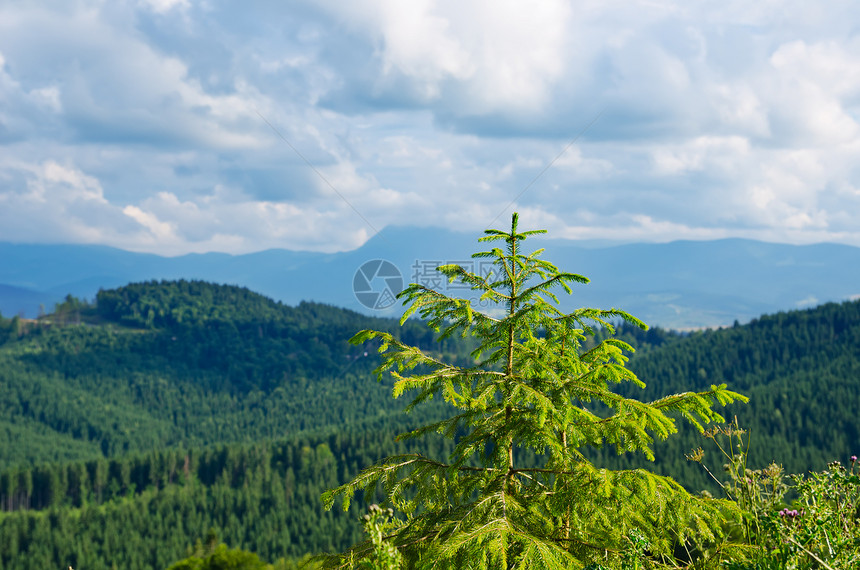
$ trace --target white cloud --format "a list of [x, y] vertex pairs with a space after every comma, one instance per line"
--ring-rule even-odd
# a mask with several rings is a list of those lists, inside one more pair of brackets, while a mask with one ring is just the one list
[[347, 4], [327, 1], [328, 9], [361, 34], [366, 34], [375, 46], [381, 74], [377, 87], [382, 93], [386, 88], [385, 76], [400, 75], [415, 83], [418, 98], [424, 102], [453, 97], [463, 106], [463, 114], [484, 114], [495, 110], [518, 109], [533, 113], [535, 107], [549, 102], [550, 88], [565, 72], [569, 34], [568, 26], [573, 16], [571, 5], [560, 0], [553, 0], [531, 5], [525, 10], [523, 4], [513, 1], [468, 0], [459, 2], [428, 0], [406, 3], [393, 0], [366, 0]]
[[35, 101], [54, 112], [58, 113], [62, 111], [61, 97], [59, 88], [56, 86], [49, 86], [31, 90], [30, 95], [33, 99]]
[[855, 105], [860, 91], [860, 42], [851, 47], [851, 54], [842, 46], [831, 43], [809, 45], [802, 41], [795, 41], [781, 46], [772, 56], [770, 62], [774, 72], [770, 89], [772, 113], [774, 120], [785, 124], [783, 133], [797, 146], [837, 144], [855, 140], [858, 135], [858, 126], [847, 105]]
[[158, 13], [163, 14], [170, 11], [175, 8], [182, 9], [187, 9], [189, 6], [189, 0], [141, 0], [141, 4], [149, 8]]
[[145, 212], [136, 206], [129, 205], [122, 209], [123, 213], [133, 219], [148, 230], [161, 243], [175, 240], [175, 233], [171, 224], [160, 221], [156, 216], [149, 212]]
[[[860, 245], [860, 166], [855, 165], [860, 146], [860, 46], [852, 27], [860, 12], [853, 2], [838, 0], [821, 6], [799, 0], [757, 2], [603, 1], [522, 3], [481, 0], [359, 1], [238, 6], [181, 0], [145, 0], [115, 4], [83, 0], [71, 3], [5, 3], [0, 13], [0, 239], [80, 241], [169, 253], [215, 249], [238, 252], [277, 247], [330, 251], [351, 248], [387, 224], [441, 225], [478, 232], [511, 205], [562, 237], [657, 240], [738, 236], [791, 242], [840, 241]], [[605, 112], [559, 157], [560, 152], [601, 110]]]
[[39, 177], [31, 187], [31, 190], [35, 188], [34, 194], [38, 194], [43, 202], [46, 197], [46, 188], [49, 184], [53, 192], [50, 198], [61, 202], [82, 201], [92, 201], [102, 204], [106, 204], [101, 186], [96, 179], [83, 173], [75, 168], [64, 167], [51, 160], [42, 165], [37, 173]]
[[760, 139], [769, 138], [771, 134], [766, 107], [755, 89], [745, 81], [737, 81], [726, 84], [717, 83], [712, 86], [710, 95], [713, 107], [716, 112], [716, 118], [723, 127], [739, 134], [747, 134]]
[[[38, 104], [66, 114], [69, 126], [80, 140], [97, 142], [124, 141], [131, 143], [170, 144], [178, 141], [217, 148], [260, 148], [264, 143], [260, 140], [269, 136], [256, 113], [257, 108], [264, 113], [273, 107], [270, 101], [240, 76], [233, 76], [228, 88], [215, 93], [190, 73], [188, 64], [178, 57], [162, 52], [157, 45], [149, 43], [133, 28], [134, 20], [128, 15], [117, 17], [115, 12], [87, 7], [65, 15], [35, 8], [21, 11], [0, 25], [0, 32], [14, 53], [19, 76], [25, 78], [38, 76], [51, 77], [51, 84], [21, 85]], [[186, 3], [162, 1], [151, 3], [153, 8], [166, 10]]]
[[713, 172], [730, 172], [741, 164], [746, 163], [752, 153], [750, 141], [744, 137], [736, 136], [704, 136], [686, 140], [682, 143], [669, 145], [655, 145], [651, 152], [654, 164], [654, 173], [661, 176], [676, 176], [683, 173], [708, 171]]
[[819, 305], [820, 303], [819, 299], [813, 295], [809, 295], [809, 296], [805, 298], [800, 300], [795, 303], [798, 308], [806, 307], [810, 307]]
[[3, 188], [0, 192], [0, 225], [3, 229], [3, 238], [18, 241], [50, 242], [67, 241], [90, 243], [105, 243], [116, 237], [124, 228], [116, 223], [117, 208], [106, 201], [99, 181], [72, 165], [64, 165], [50, 160], [36, 164], [4, 159], [0, 165], [0, 172], [4, 181]]

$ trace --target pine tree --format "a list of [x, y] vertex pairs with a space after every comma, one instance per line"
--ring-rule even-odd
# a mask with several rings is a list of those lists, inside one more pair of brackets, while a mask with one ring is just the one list
[[[588, 282], [584, 276], [563, 272], [540, 256], [543, 250], [522, 254], [522, 241], [544, 230], [519, 231], [514, 213], [510, 232], [489, 229], [479, 241], [504, 244], [472, 256], [493, 261], [493, 272], [484, 277], [455, 264], [437, 268], [450, 280], [470, 286], [480, 300], [459, 299], [415, 283], [400, 293], [408, 307], [400, 323], [417, 313], [444, 339], [455, 335], [475, 337], [474, 366], [454, 366], [385, 332], [365, 330], [353, 336], [352, 343], [379, 342], [382, 361], [376, 373], [390, 372], [395, 380], [393, 395], [412, 394], [407, 411], [434, 397], [441, 397], [456, 410], [455, 415], [400, 436], [417, 437], [434, 431], [456, 439], [455, 452], [444, 462], [416, 454], [392, 456], [363, 471], [352, 481], [322, 496], [328, 509], [339, 495], [346, 509], [357, 490], [364, 490], [369, 500], [380, 487], [405, 520], [386, 536], [412, 568], [614, 568], [641, 559], [651, 565], [673, 565], [673, 548], [695, 539], [715, 539], [724, 503], [692, 496], [673, 480], [641, 469], [612, 471], [595, 466], [581, 450], [613, 445], [619, 453], [640, 452], [653, 459], [652, 442], [676, 432], [675, 416], [682, 416], [701, 430], [703, 423], [725, 421], [711, 407], [747, 398], [720, 385], [703, 392], [675, 394], [650, 403], [622, 397], [611, 389], [623, 381], [645, 386], [625, 365], [632, 347], [616, 338], [587, 342], [602, 327], [611, 333], [619, 320], [647, 329], [646, 325], [625, 311], [584, 308], [568, 313], [561, 312], [555, 291], [572, 292], [571, 284]], [[366, 542], [327, 562], [343, 566], [372, 553], [373, 545]], [[524, 467], [517, 462], [530, 453], [541, 460], [540, 467]]]

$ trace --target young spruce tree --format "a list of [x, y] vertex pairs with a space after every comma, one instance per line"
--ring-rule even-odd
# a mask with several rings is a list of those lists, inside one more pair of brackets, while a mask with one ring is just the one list
[[[408, 308], [401, 322], [416, 312], [445, 338], [457, 334], [477, 338], [473, 367], [451, 365], [384, 332], [360, 331], [351, 342], [379, 341], [382, 358], [377, 374], [389, 372], [395, 377], [394, 397], [409, 392], [414, 396], [406, 411], [433, 397], [441, 397], [456, 410], [454, 416], [403, 435], [411, 438], [434, 431], [456, 439], [455, 451], [445, 462], [416, 454], [392, 456], [363, 471], [352, 481], [323, 495], [328, 509], [339, 494], [346, 508], [356, 491], [363, 490], [369, 498], [381, 485], [391, 505], [406, 517], [390, 529], [385, 539], [397, 548], [410, 568], [602, 568], [674, 566], [673, 548], [691, 541], [714, 539], [719, 527], [721, 502], [692, 496], [673, 480], [641, 469], [615, 471], [596, 467], [580, 450], [590, 447], [614, 446], [618, 452], [641, 452], [653, 460], [652, 442], [676, 431], [674, 416], [683, 416], [701, 430], [703, 423], [725, 421], [711, 406], [747, 399], [721, 385], [704, 392], [676, 394], [648, 403], [621, 396], [611, 389], [622, 381], [645, 386], [625, 365], [630, 345], [611, 337], [586, 350], [586, 341], [599, 325], [612, 332], [619, 319], [647, 328], [641, 321], [623, 311], [582, 308], [566, 315], [559, 309], [555, 289], [571, 293], [571, 284], [588, 282], [584, 276], [563, 272], [540, 256], [542, 249], [525, 255], [522, 241], [544, 230], [519, 231], [514, 213], [510, 232], [488, 229], [480, 240], [498, 246], [472, 256], [492, 260], [494, 270], [488, 277], [472, 273], [455, 264], [437, 268], [450, 280], [468, 284], [488, 310], [478, 311], [472, 303], [414, 283], [400, 294]], [[373, 545], [367, 542], [327, 561], [344, 566], [373, 554]], [[536, 453], [540, 467], [519, 466], [517, 458]]]

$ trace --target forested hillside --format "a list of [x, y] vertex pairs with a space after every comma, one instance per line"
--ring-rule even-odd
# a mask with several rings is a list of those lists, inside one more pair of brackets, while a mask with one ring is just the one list
[[[349, 345], [347, 341], [357, 330], [368, 327], [389, 329], [423, 346], [432, 346], [432, 332], [416, 323], [402, 328], [390, 319], [376, 319], [324, 305], [305, 303], [292, 308], [237, 287], [180, 281], [138, 284], [98, 294], [97, 307], [89, 307], [71, 298], [54, 314], [35, 323], [4, 319], [0, 357], [0, 435], [7, 444], [0, 447], [0, 468], [58, 460], [100, 457], [174, 446], [185, 447], [273, 438], [333, 425], [345, 430], [350, 424], [399, 410], [386, 387], [369, 380], [375, 354]], [[437, 348], [455, 348], [450, 342]]]
[[[363, 512], [364, 503], [354, 504], [347, 513], [339, 509], [324, 512], [319, 501], [321, 493], [346, 479], [381, 456], [409, 449], [391, 436], [404, 428], [389, 419], [366, 423], [359, 429], [274, 442], [221, 446], [200, 450], [155, 451], [118, 458], [49, 465], [0, 473], [0, 566], [3, 570], [59, 567], [142, 570], [165, 567], [186, 555], [187, 547], [205, 536], [210, 528], [231, 546], [251, 550], [267, 560], [342, 549], [361, 538], [361, 529], [357, 522]], [[448, 442], [437, 438], [432, 454], [446, 454], [452, 449]]]
[[[360, 505], [345, 513], [322, 511], [320, 491], [347, 480], [376, 459], [407, 448], [393, 437], [434, 414], [434, 406], [404, 417], [385, 382], [378, 384], [370, 373], [377, 359], [372, 347], [353, 347], [345, 341], [364, 327], [392, 331], [406, 340], [464, 360], [469, 348], [454, 341], [434, 343], [431, 332], [418, 321], [399, 328], [396, 323], [310, 302], [291, 308], [240, 288], [180, 281], [138, 284], [100, 293], [95, 307], [70, 298], [55, 313], [37, 321], [0, 319], [0, 500], [0, 569], [44, 567], [161, 568], [186, 555], [186, 548], [213, 528], [229, 545], [254, 551], [267, 560], [344, 548], [359, 536]], [[808, 471], [857, 453], [856, 399], [860, 382], [860, 301], [762, 317], [746, 325], [687, 334], [622, 327], [619, 335], [638, 349], [629, 366], [648, 385], [640, 400], [722, 384], [751, 397], [749, 405], [732, 405], [723, 414], [734, 417], [752, 434], [751, 458], [761, 467], [775, 459], [790, 472]], [[655, 470], [672, 475], [693, 490], [712, 485], [698, 464], [687, 462], [683, 455], [701, 444], [706, 450], [705, 462], [718, 474], [723, 461], [694, 430], [682, 427], [682, 436], [657, 445]], [[410, 443], [411, 449], [444, 458], [451, 443], [434, 440], [429, 444]], [[619, 464], [613, 449], [598, 452], [597, 462]]]
[[[860, 396], [860, 302], [829, 303], [810, 310], [784, 312], [762, 317], [742, 326], [681, 334], [654, 329], [644, 332], [626, 326], [621, 335], [640, 348], [631, 360], [631, 368], [647, 384], [643, 397], [655, 399], [667, 394], [700, 390], [714, 384], [724, 384], [750, 397], [749, 404], [732, 406], [727, 412], [728, 417], [737, 416], [739, 424], [750, 432], [751, 443], [750, 459], [762, 467], [775, 460], [790, 472], [800, 473], [820, 468], [832, 460], [844, 460], [860, 451], [860, 423], [857, 418], [857, 403]], [[671, 438], [658, 447], [657, 466], [692, 488], [712, 487], [714, 483], [697, 464], [684, 461], [684, 453], [701, 444], [708, 452], [708, 443], [693, 430], [683, 426], [684, 437]], [[723, 459], [712, 453], [710, 466], [719, 470]], [[606, 461], [617, 461], [609, 452]]]

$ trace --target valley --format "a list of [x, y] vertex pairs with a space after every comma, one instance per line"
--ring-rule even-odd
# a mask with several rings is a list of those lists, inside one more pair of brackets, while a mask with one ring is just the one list
[[[442, 409], [434, 403], [403, 416], [403, 403], [391, 398], [391, 384], [374, 380], [375, 352], [346, 341], [361, 328], [387, 330], [408, 342], [467, 364], [472, 347], [453, 338], [437, 343], [429, 329], [412, 318], [401, 328], [397, 322], [313, 302], [290, 307], [239, 287], [185, 280], [143, 282], [100, 292], [95, 305], [71, 299], [56, 313], [33, 322], [3, 318], [0, 322], [0, 431], [4, 442], [0, 454], [0, 569], [31, 568], [33, 560], [92, 568], [165, 568], [212, 528], [228, 545], [254, 551], [267, 560], [297, 560], [306, 554], [343, 549], [360, 538], [362, 502], [346, 512], [322, 510], [319, 494], [384, 456], [407, 450], [443, 458], [451, 451], [451, 440], [396, 442], [397, 434], [441, 417]], [[750, 397], [749, 405], [734, 404], [721, 413], [734, 418], [751, 434], [750, 458], [760, 467], [777, 460], [789, 472], [806, 472], [857, 452], [856, 396], [860, 379], [860, 302], [852, 301], [763, 316], [747, 324], [690, 333], [622, 327], [617, 336], [636, 348], [629, 366], [648, 386], [631, 394], [642, 401], [722, 383]], [[683, 458], [692, 449], [703, 445], [712, 470], [719, 471], [718, 455], [695, 430], [679, 423], [680, 435], [655, 444], [656, 463], [603, 448], [590, 456], [596, 464], [617, 468], [643, 466], [671, 476], [690, 489], [718, 490], [699, 465]]]

